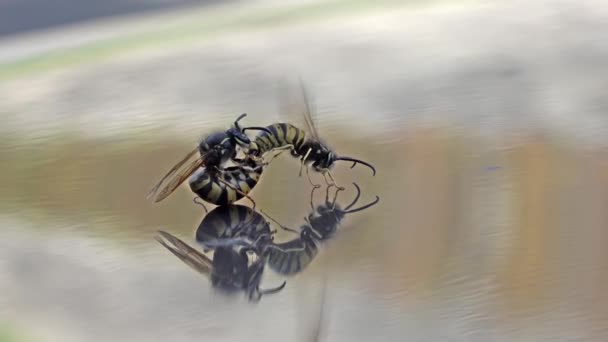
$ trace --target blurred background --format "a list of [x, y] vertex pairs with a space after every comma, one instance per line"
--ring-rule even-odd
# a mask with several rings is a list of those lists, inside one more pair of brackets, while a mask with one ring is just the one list
[[[0, 341], [317, 341], [604, 341], [608, 340], [608, 229], [608, 137], [608, 5], [601, 0], [475, 1], [317, 1], [114, 0], [101, 2], [84, 1], [0, 0]], [[337, 201], [348, 204], [355, 192], [349, 184], [355, 180], [362, 188], [361, 204], [381, 196], [377, 207], [347, 217], [340, 230], [305, 272], [289, 279], [285, 290], [252, 306], [241, 296], [227, 298], [215, 294], [208, 280], [195, 273], [153, 240], [155, 231], [162, 228], [190, 243], [204, 214], [186, 185], [157, 205], [145, 199], [148, 189], [207, 132], [229, 126], [239, 113], [248, 113], [244, 124], [263, 126], [278, 121], [297, 121], [300, 117], [279, 112], [278, 81], [302, 76], [314, 101], [319, 131], [337, 152], [372, 162], [379, 171], [374, 178], [366, 168], [337, 164], [333, 175], [347, 188]], [[298, 162], [284, 155], [271, 164], [252, 194], [258, 206], [289, 226], [298, 226], [309, 209], [310, 184], [298, 175]], [[270, 288], [284, 280], [267, 269], [263, 284]]]

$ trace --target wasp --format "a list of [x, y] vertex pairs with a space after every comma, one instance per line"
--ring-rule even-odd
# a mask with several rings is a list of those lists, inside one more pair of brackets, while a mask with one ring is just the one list
[[[206, 202], [221, 206], [228, 205], [246, 197], [253, 203], [255, 208], [255, 203], [248, 194], [257, 184], [265, 167], [250, 156], [247, 156], [240, 161], [241, 165], [230, 166], [223, 169], [218, 169], [200, 168], [192, 174], [189, 180], [190, 189], [201, 199]], [[201, 202], [197, 202], [195, 197], [195, 202], [204, 206]]]
[[178, 238], [164, 231], [159, 231], [156, 240], [173, 254], [193, 269], [202, 274], [210, 278], [213, 288], [220, 290], [221, 294], [232, 295], [239, 292], [244, 292], [250, 302], [258, 302], [262, 296], [279, 292], [285, 287], [286, 281], [277, 287], [269, 289], [260, 289], [260, 284], [264, 268], [264, 260], [259, 258], [251, 262], [248, 248], [244, 247], [233, 246], [219, 247], [213, 251], [213, 259], [208, 258], [205, 254], [201, 253]]
[[[312, 113], [306, 90], [301, 81], [300, 82], [305, 109], [303, 112], [304, 120], [307, 127], [307, 131], [288, 123], [278, 123], [265, 127], [266, 129], [259, 133], [251, 144], [250, 153], [256, 156], [261, 156], [270, 151], [279, 151], [264, 164], [266, 164], [286, 150], [290, 150], [292, 156], [300, 159], [301, 163], [300, 171], [299, 175], [301, 176], [303, 167], [307, 166], [306, 170], [309, 181], [315, 188], [320, 185], [315, 185], [310, 178], [308, 171], [310, 166], [315, 171], [323, 174], [325, 180], [328, 185], [337, 185], [330, 171], [330, 170], [337, 161], [346, 161], [353, 162], [351, 169], [358, 164], [366, 165], [370, 169], [375, 177], [376, 171], [374, 166], [364, 161], [350, 157], [338, 155], [333, 149], [320, 138], [315, 122], [312, 117]], [[327, 181], [326, 174], [331, 179], [331, 183]], [[306, 137], [306, 132], [311, 135]]]
[[[247, 152], [252, 144], [251, 140], [243, 131], [248, 130], [258, 130], [270, 133], [269, 129], [262, 127], [249, 127], [241, 128], [238, 122], [248, 114], [244, 113], [237, 118], [233, 126], [225, 131], [214, 132], [200, 140], [196, 148], [191, 151], [170, 170], [148, 194], [148, 198], [153, 197], [155, 202], [159, 202], [170, 195], [179, 185], [189, 178], [190, 188], [195, 193], [203, 200], [216, 205], [229, 204], [247, 196], [255, 204], [251, 198], [247, 195], [256, 184], [263, 170], [263, 166], [256, 162], [255, 157], [246, 155], [245, 158], [237, 158], [237, 146]], [[224, 168], [224, 164], [232, 160], [237, 165]], [[198, 151], [199, 157], [190, 163], [186, 164]], [[165, 186], [161, 187], [166, 182]]]
[[355, 183], [353, 183], [357, 192], [353, 201], [343, 209], [336, 202], [338, 193], [344, 189], [338, 187], [332, 202], [329, 201], [329, 186], [327, 190], [325, 202], [315, 208], [313, 201], [314, 192], [317, 188], [313, 187], [311, 194], [311, 213], [305, 219], [305, 224], [301, 225], [299, 237], [283, 243], [274, 243], [270, 242], [264, 249], [268, 266], [274, 271], [283, 275], [291, 275], [301, 271], [310, 264], [317, 254], [320, 245], [331, 238], [335, 233], [344, 217], [348, 214], [364, 210], [380, 202], [377, 195], [375, 200], [358, 208], [351, 208], [356, 204], [360, 197], [360, 187]]
[[273, 240], [273, 235], [277, 232], [270, 229], [270, 225], [261, 214], [246, 206], [240, 205], [227, 205], [217, 207], [211, 211], [203, 218], [196, 231], [196, 241], [203, 246], [205, 252], [218, 247], [231, 246], [239, 245], [249, 247], [252, 251], [259, 252], [259, 247]]
[[[261, 214], [246, 206], [240, 205], [227, 205], [216, 207], [204, 216], [195, 233], [196, 242], [203, 247], [203, 254], [213, 250], [213, 260], [192, 248], [165, 232], [161, 232], [157, 238], [162, 237], [174, 246], [173, 249], [164, 242], [158, 241], [186, 263], [201, 273], [211, 275], [212, 286], [227, 292], [232, 292], [244, 290], [251, 301], [258, 301], [262, 295], [277, 292], [285, 286], [286, 282], [276, 288], [268, 290], [260, 290], [259, 285], [264, 269], [263, 247], [272, 241], [275, 231], [270, 230], [270, 225]], [[212, 269], [207, 265], [212, 264]]]

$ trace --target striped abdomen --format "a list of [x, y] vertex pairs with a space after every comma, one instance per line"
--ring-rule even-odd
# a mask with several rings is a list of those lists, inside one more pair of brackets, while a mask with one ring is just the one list
[[266, 127], [272, 134], [265, 131], [261, 131], [254, 140], [252, 145], [257, 146], [258, 151], [258, 155], [262, 155], [267, 152], [277, 148], [283, 147], [289, 145], [293, 145], [296, 151], [300, 151], [301, 147], [305, 140], [305, 131], [290, 124], [286, 123], [278, 123]]
[[204, 201], [217, 205], [225, 205], [233, 203], [241, 199], [243, 195], [224, 183], [217, 180], [220, 179], [229, 184], [243, 193], [248, 194], [256, 185], [263, 170], [262, 166], [251, 167], [245, 166], [232, 166], [224, 169], [220, 172], [216, 171], [210, 172], [205, 168], [200, 168], [190, 177], [189, 182], [191, 190], [199, 196]]
[[277, 248], [268, 248], [268, 253], [266, 257], [267, 265], [274, 271], [283, 275], [291, 275], [299, 272], [308, 266], [317, 254], [318, 252], [318, 247], [315, 241], [310, 236], [303, 234], [302, 236], [293, 240], [283, 243], [272, 245]]
[[263, 216], [246, 206], [238, 205], [230, 205], [226, 206], [219, 206], [208, 213], [201, 222], [196, 232], [196, 240], [200, 242], [210, 241], [216, 239], [223, 239], [232, 238], [239, 234], [244, 234], [254, 239], [262, 234], [270, 234], [270, 226]]

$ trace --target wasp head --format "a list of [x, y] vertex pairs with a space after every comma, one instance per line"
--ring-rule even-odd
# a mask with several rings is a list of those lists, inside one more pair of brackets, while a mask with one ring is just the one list
[[244, 148], [248, 148], [251, 143], [250, 139], [240, 128], [236, 127], [230, 127], [226, 132], [227, 135], [238, 145]]
[[332, 236], [335, 232], [339, 224], [345, 216], [345, 212], [338, 208], [339, 207], [333, 208], [330, 206], [319, 206], [317, 209], [317, 213], [309, 215], [308, 220], [310, 224], [319, 235], [322, 239], [326, 239]]
[[303, 156], [304, 162], [312, 162], [312, 166], [314, 170], [320, 172], [331, 167], [335, 160], [335, 155], [331, 149], [326, 145], [321, 142], [316, 141], [307, 144], [302, 148], [305, 152]]
[[213, 272], [211, 277], [212, 285], [223, 292], [228, 293], [233, 293], [244, 289], [247, 280], [248, 260], [247, 256], [229, 247], [222, 247], [215, 250], [213, 260]]

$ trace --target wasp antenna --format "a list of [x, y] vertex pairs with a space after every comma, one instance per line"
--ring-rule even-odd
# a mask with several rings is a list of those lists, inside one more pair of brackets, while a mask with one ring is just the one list
[[[198, 196], [193, 198], [193, 203], [194, 203], [203, 207], [206, 213], [208, 213], [208, 210], [205, 205], [201, 198]], [[200, 200], [202, 201], [197, 201]]]
[[378, 203], [379, 201], [379, 196], [376, 196], [376, 198], [374, 201], [367, 204], [361, 207], [355, 209], [342, 211], [345, 213], [352, 213], [360, 211], [368, 208]]
[[281, 285], [274, 288], [266, 289], [261, 289], [259, 290], [259, 294], [262, 295], [273, 294], [278, 292], [284, 288], [286, 284], [286, 281], [284, 281]]
[[240, 126], [239, 126], [238, 122], [248, 114], [246, 113], [241, 114], [236, 120], [235, 119], [234, 125], [236, 128], [240, 130]]
[[271, 135], [272, 135], [272, 133], [268, 128], [264, 127], [250, 126], [252, 127], [246, 127], [242, 129], [242, 132], [245, 132], [247, 130], [257, 130], [264, 131]]
[[355, 187], [357, 191], [357, 193], [354, 200], [346, 207], [345, 206], [344, 211], [348, 211], [358, 200], [360, 197], [360, 188], [354, 181], [353, 184]]
[[241, 114], [236, 120], [235, 123], [238, 123], [240, 120], [246, 116], [247, 116], [247, 113], [245, 113]]
[[352, 163], [354, 164], [350, 167], [352, 168], [358, 163], [362, 164], [368, 167], [372, 170], [373, 174], [374, 177], [376, 173], [376, 172], [375, 168], [370, 164], [361, 160], [356, 159], [349, 157], [339, 157], [335, 159], [337, 160], [341, 160], [354, 162]]

